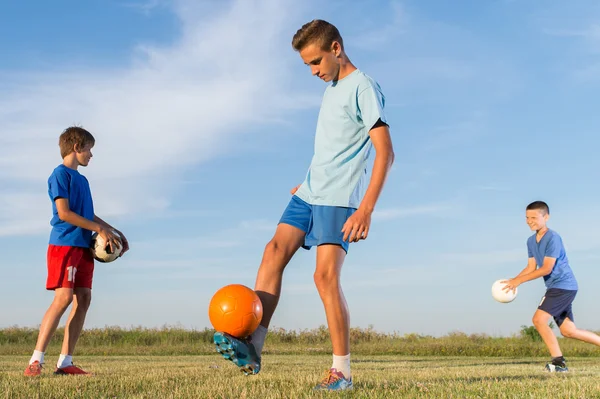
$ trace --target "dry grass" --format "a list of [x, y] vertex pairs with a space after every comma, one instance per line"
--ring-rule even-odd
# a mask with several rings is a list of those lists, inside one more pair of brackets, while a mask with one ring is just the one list
[[[91, 377], [53, 376], [52, 370], [56, 357], [47, 357], [48, 366], [41, 378], [28, 378], [21, 376], [29, 357], [23, 356], [0, 356], [0, 398], [239, 398], [295, 398], [332, 397], [332, 395], [312, 392], [312, 388], [329, 365], [330, 357], [321, 355], [264, 355], [263, 372], [256, 376], [247, 377], [238, 372], [234, 366], [216, 354], [199, 356], [76, 356], [76, 362], [95, 374]], [[535, 358], [429, 357], [412, 357], [356, 355], [353, 360], [354, 392], [334, 395], [335, 397], [370, 398], [595, 398], [600, 397], [600, 361], [595, 358], [568, 358], [571, 372], [564, 374], [550, 374], [543, 372], [545, 358]]]

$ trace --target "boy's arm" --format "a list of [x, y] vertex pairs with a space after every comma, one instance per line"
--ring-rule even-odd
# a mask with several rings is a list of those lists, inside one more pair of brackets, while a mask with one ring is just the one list
[[536, 261], [534, 257], [529, 257], [527, 266], [514, 278], [516, 278], [526, 274], [528, 274], [536, 270]]
[[119, 244], [111, 230], [107, 228], [102, 224], [85, 218], [70, 210], [68, 198], [58, 197], [55, 200], [58, 216], [63, 221], [84, 229], [96, 232], [105, 239], [105, 240], [111, 247], [118, 246]]
[[551, 274], [554, 266], [556, 262], [556, 258], [546, 256], [544, 258], [543, 265], [539, 268], [527, 274], [517, 277], [520, 284], [541, 277]]
[[343, 240], [350, 242], [357, 242], [362, 239], [366, 239], [368, 234], [371, 220], [371, 216], [383, 188], [387, 176], [394, 161], [394, 153], [388, 125], [380, 120], [378, 120], [369, 133], [376, 152], [370, 181], [360, 206], [354, 214], [350, 216], [344, 225], [342, 231], [344, 233]]
[[504, 290], [507, 291], [511, 289], [513, 290], [520, 285], [525, 282], [533, 280], [550, 274], [551, 273], [556, 262], [556, 258], [546, 256], [541, 267], [533, 270], [527, 273], [523, 273], [529, 268], [529, 266], [515, 278], [508, 280]]
[[63, 221], [78, 227], [99, 233], [104, 227], [99, 223], [85, 218], [70, 210], [69, 205], [69, 201], [65, 198], [60, 197], [56, 198], [55, 202], [59, 218]]
[[126, 252], [129, 250], [129, 245], [127, 239], [122, 232], [111, 225], [96, 215], [94, 215], [94, 221], [102, 225], [107, 229], [115, 231], [120, 237], [121, 241], [123, 245], [123, 249], [120, 256], [121, 256]]
[[116, 230], [113, 226], [112, 226], [96, 215], [94, 215], [94, 221], [99, 224], [104, 226], [104, 227], [109, 229]]

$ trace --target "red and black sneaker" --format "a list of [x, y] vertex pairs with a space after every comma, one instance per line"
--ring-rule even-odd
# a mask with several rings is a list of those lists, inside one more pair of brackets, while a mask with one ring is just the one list
[[55, 375], [89, 375], [91, 374], [78, 367], [73, 364], [70, 365], [62, 368], [57, 368], [54, 372]]
[[24, 372], [24, 375], [29, 377], [36, 376], [40, 376], [42, 371], [43, 366], [44, 365], [38, 362], [40, 361], [35, 361], [29, 365], [28, 366]]

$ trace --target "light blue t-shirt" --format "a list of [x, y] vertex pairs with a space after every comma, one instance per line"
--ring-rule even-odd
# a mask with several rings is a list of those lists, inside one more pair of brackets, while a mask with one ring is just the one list
[[92, 232], [63, 221], [59, 218], [55, 200], [58, 198], [64, 198], [68, 200], [70, 210], [78, 215], [90, 220], [94, 220], [94, 210], [92, 196], [88, 180], [76, 170], [71, 169], [63, 165], [58, 165], [48, 179], [48, 193], [52, 203], [53, 216], [51, 220], [52, 230], [50, 235], [49, 244], [60, 246], [89, 247], [91, 243]]
[[295, 194], [309, 204], [358, 208], [366, 190], [367, 182], [367, 161], [372, 147], [369, 132], [379, 119], [387, 124], [384, 113], [385, 98], [378, 83], [358, 69], [344, 78], [329, 85], [325, 91], [318, 118], [315, 140], [314, 155], [304, 181]]
[[553, 288], [557, 288], [567, 290], [578, 290], [578, 285], [574, 275], [570, 267], [564, 246], [561, 238], [559, 234], [549, 229], [544, 235], [540, 241], [536, 243], [536, 234], [529, 237], [527, 243], [529, 258], [534, 257], [538, 268], [543, 265], [544, 257], [548, 256], [557, 259], [550, 275], [544, 276], [545, 284], [548, 289]]

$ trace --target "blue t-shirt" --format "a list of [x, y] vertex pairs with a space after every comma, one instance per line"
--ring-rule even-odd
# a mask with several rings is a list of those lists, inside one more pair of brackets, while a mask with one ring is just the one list
[[48, 192], [52, 203], [53, 215], [51, 222], [52, 228], [50, 236], [49, 244], [61, 246], [90, 247], [92, 232], [63, 221], [59, 218], [55, 201], [58, 197], [67, 199], [69, 202], [69, 207], [71, 211], [89, 220], [94, 220], [94, 210], [91, 192], [88, 180], [76, 170], [71, 169], [63, 165], [58, 165], [48, 179]]
[[548, 289], [553, 288], [557, 288], [567, 290], [578, 290], [578, 284], [570, 267], [564, 246], [561, 238], [558, 233], [549, 229], [544, 235], [539, 242], [536, 242], [536, 234], [529, 237], [527, 241], [528, 252], [528, 256], [535, 258], [537, 267], [543, 266], [544, 257], [549, 257], [556, 258], [556, 262], [550, 275], [544, 276], [545, 284]]
[[334, 82], [325, 89], [317, 124], [313, 157], [304, 182], [295, 194], [309, 204], [358, 208], [367, 188], [367, 161], [372, 147], [369, 132], [379, 119], [386, 123], [384, 108], [385, 98], [378, 83], [358, 69], [342, 79]]

